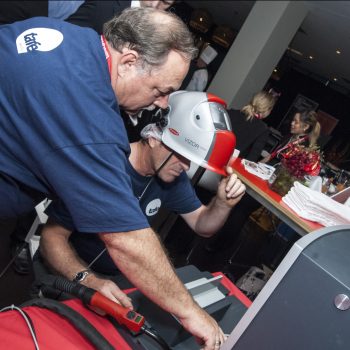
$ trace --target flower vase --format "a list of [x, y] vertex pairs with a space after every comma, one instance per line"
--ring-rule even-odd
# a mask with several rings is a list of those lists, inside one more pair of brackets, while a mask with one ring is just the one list
[[286, 195], [292, 186], [293, 186], [294, 182], [298, 180], [295, 176], [291, 175], [290, 173], [285, 166], [281, 165], [280, 165], [276, 170], [274, 174], [274, 179], [272, 183], [270, 185], [271, 190], [272, 190], [277, 193], [282, 197]]

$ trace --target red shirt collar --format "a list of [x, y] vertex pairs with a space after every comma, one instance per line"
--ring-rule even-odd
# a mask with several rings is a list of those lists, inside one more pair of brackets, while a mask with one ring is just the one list
[[102, 45], [106, 58], [110, 75], [111, 77], [111, 58], [110, 51], [109, 51], [105, 37], [102, 34], [101, 37], [101, 41]]

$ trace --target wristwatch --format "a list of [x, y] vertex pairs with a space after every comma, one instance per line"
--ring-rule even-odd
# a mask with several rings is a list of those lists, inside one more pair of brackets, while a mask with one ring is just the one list
[[79, 283], [85, 280], [85, 278], [89, 275], [90, 271], [91, 270], [85, 269], [87, 270], [83, 270], [79, 272], [74, 276], [73, 281], [73, 282], [77, 282]]

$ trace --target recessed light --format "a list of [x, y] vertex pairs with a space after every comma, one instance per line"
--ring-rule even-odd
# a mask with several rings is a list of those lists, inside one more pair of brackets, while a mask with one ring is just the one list
[[286, 49], [289, 50], [291, 52], [300, 56], [303, 56], [303, 53], [299, 51], [289, 47]]
[[276, 73], [276, 72], [279, 70], [275, 69], [272, 71]]
[[333, 81], [337, 81], [338, 80], [335, 76], [333, 79]]
[[310, 60], [313, 60], [314, 58], [311, 54], [309, 57]]
[[340, 55], [341, 53], [341, 51], [340, 50], [336, 50], [336, 54]]

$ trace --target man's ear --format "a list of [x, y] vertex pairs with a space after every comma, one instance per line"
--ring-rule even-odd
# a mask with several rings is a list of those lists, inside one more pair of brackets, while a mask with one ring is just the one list
[[139, 55], [137, 51], [128, 49], [124, 47], [119, 61], [118, 70], [118, 74], [119, 76], [123, 76], [130, 70], [135, 68], [137, 63], [138, 63]]
[[149, 137], [148, 139], [148, 143], [151, 148], [153, 149], [160, 146], [162, 142], [152, 137]]

